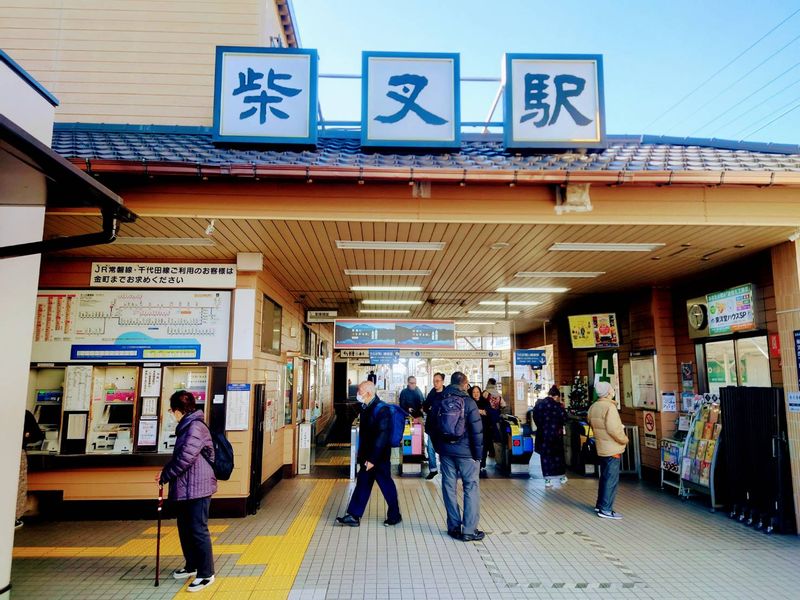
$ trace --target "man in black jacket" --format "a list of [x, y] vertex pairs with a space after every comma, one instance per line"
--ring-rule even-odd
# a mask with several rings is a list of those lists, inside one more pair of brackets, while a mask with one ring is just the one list
[[[445, 374], [438, 372], [433, 375], [433, 388], [429, 391], [422, 408], [428, 419], [433, 404], [437, 399], [443, 396], [445, 385], [444, 387]], [[427, 448], [429, 469], [429, 473], [426, 478], [428, 480], [435, 478], [438, 474], [438, 470], [436, 458], [436, 452], [433, 443], [433, 438], [428, 434], [427, 444]]]
[[[454, 372], [451, 377], [450, 385], [445, 389], [440, 398], [434, 400], [427, 423], [428, 432], [433, 438], [435, 447], [439, 454], [441, 468], [443, 498], [446, 509], [448, 536], [465, 541], [480, 541], [485, 537], [485, 533], [477, 529], [480, 515], [479, 482], [479, 466], [482, 454], [483, 433], [482, 424], [478, 408], [474, 400], [467, 394], [468, 378], [463, 372]], [[463, 436], [454, 440], [448, 440], [440, 429], [440, 415], [443, 405], [450, 404], [452, 398], [463, 402]], [[463, 520], [457, 499], [457, 478], [462, 480], [464, 499]]]
[[363, 405], [360, 416], [358, 459], [360, 467], [353, 493], [345, 515], [336, 519], [340, 524], [358, 528], [370, 496], [373, 485], [376, 481], [388, 505], [387, 519], [383, 522], [385, 526], [392, 526], [401, 522], [401, 518], [396, 487], [391, 477], [391, 417], [390, 408], [376, 396], [375, 384], [370, 381], [364, 381], [359, 385], [357, 398]]

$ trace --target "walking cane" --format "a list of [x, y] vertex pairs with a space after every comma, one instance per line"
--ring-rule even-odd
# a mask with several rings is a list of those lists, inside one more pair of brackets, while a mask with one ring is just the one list
[[163, 484], [159, 484], [159, 490], [157, 510], [157, 539], [156, 556], [155, 579], [154, 587], [159, 587], [160, 563], [160, 539], [161, 531], [162, 511], [164, 499], [163, 496]]

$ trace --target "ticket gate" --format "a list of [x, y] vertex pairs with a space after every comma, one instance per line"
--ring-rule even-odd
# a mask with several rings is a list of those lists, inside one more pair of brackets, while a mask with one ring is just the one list
[[498, 470], [507, 476], [516, 475], [530, 476], [529, 465], [533, 451], [533, 439], [530, 425], [522, 422], [514, 415], [502, 415], [499, 424], [501, 439], [500, 443], [495, 443], [496, 462]]
[[359, 420], [357, 417], [356, 419], [351, 427], [350, 434], [350, 479], [351, 481], [355, 480], [357, 473], [357, 462], [359, 438]]
[[424, 435], [422, 423], [416, 423], [409, 417], [406, 421], [402, 445], [402, 452], [400, 470], [401, 475], [422, 475], [422, 464], [425, 460], [424, 453]]

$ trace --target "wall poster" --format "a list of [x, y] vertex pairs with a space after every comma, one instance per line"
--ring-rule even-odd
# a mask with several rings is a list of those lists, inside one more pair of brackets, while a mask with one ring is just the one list
[[610, 313], [568, 316], [569, 329], [573, 348], [609, 348], [619, 346], [618, 324], [616, 314]]

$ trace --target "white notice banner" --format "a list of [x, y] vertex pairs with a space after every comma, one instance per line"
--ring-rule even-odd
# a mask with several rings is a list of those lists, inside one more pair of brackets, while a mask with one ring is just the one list
[[176, 263], [138, 263], [93, 262], [90, 280], [90, 287], [121, 288], [144, 288], [167, 289], [183, 288], [190, 289], [233, 289], [236, 285], [236, 264]]

